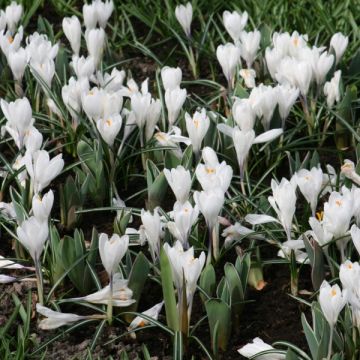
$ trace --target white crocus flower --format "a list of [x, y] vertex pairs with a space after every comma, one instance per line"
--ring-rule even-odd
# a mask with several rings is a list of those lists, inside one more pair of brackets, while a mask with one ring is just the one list
[[50, 42], [45, 34], [40, 34], [36, 32], [26, 38], [26, 45], [27, 43], [26, 50], [28, 55], [28, 59], [30, 59], [32, 63], [36, 63], [41, 64], [48, 60], [53, 60], [56, 58], [59, 48], [59, 44], [54, 45]]
[[277, 48], [270, 49], [272, 48], [267, 47], [265, 51], [265, 57], [267, 69], [273, 79], [275, 80], [279, 65], [284, 56], [283, 52]]
[[249, 343], [242, 347], [243, 348], [238, 349], [238, 352], [243, 356], [247, 358], [251, 358], [257, 360], [281, 360], [285, 359], [285, 355], [281, 354], [278, 354], [274, 353], [256, 356], [258, 354], [262, 352], [270, 350], [274, 350], [274, 348], [270, 345], [266, 343], [261, 339], [257, 337], [258, 338], [254, 338], [252, 343]]
[[301, 192], [307, 201], [310, 205], [312, 213], [312, 216], [315, 216], [316, 209], [319, 195], [320, 195], [322, 189], [323, 175], [321, 168], [313, 167], [310, 171], [306, 169], [302, 169], [295, 173], [294, 178]]
[[360, 175], [358, 175], [356, 171], [354, 162], [348, 159], [346, 159], [345, 158], [344, 163], [341, 167], [341, 174], [342, 174], [347, 178], [351, 180], [357, 184], [358, 185], [360, 185]]
[[158, 99], [151, 99], [151, 101], [149, 107], [149, 111], [146, 118], [145, 131], [145, 140], [148, 141], [151, 139], [154, 133], [157, 124], [160, 118], [162, 108], [161, 101]]
[[284, 129], [286, 119], [289, 115], [291, 109], [299, 96], [299, 90], [298, 88], [294, 88], [288, 85], [279, 85], [275, 88], [277, 91], [277, 97], [278, 107], [281, 119], [282, 119], [282, 126]]
[[309, 258], [307, 253], [301, 250], [305, 248], [305, 246], [304, 242], [301, 238], [297, 240], [292, 240], [286, 241], [280, 244], [280, 250], [279, 250], [277, 255], [282, 258], [285, 258], [290, 259], [292, 251], [294, 253], [296, 262], [300, 263], [301, 264], [309, 264], [310, 262]]
[[15, 100], [14, 102], [7, 103], [5, 100], [1, 99], [1, 108], [4, 115], [7, 120], [6, 129], [14, 139], [19, 149], [23, 148], [24, 142], [24, 138], [26, 133], [32, 125], [34, 121], [32, 117], [32, 111], [31, 106], [28, 99], [24, 97], [25, 98]]
[[15, 262], [11, 260], [9, 260], [0, 255], [0, 269], [7, 269], [11, 270], [20, 269], [24, 269], [33, 270], [33, 268], [31, 267], [24, 266]]
[[104, 74], [100, 71], [97, 72], [96, 77], [96, 83], [97, 83], [107, 91], [111, 91], [114, 92], [120, 91], [123, 87], [123, 83], [126, 77], [126, 74], [124, 70], [121, 70], [121, 71], [114, 67], [111, 72], [112, 73], [106, 73]]
[[11, 283], [17, 281], [17, 278], [15, 277], [10, 276], [2, 274], [0, 274], [0, 284], [6, 284]]
[[232, 114], [235, 121], [241, 130], [244, 131], [252, 130], [254, 127], [255, 122], [256, 118], [256, 115], [254, 111], [250, 100], [248, 99], [236, 99], [232, 107]]
[[245, 60], [247, 67], [247, 68], [251, 68], [254, 61], [256, 57], [256, 55], [260, 45], [261, 36], [260, 31], [256, 30], [252, 32], [244, 32], [246, 31], [241, 32], [240, 37], [240, 47], [241, 57]]
[[28, 130], [25, 135], [24, 140], [24, 144], [26, 149], [26, 153], [32, 154], [37, 151], [40, 150], [41, 146], [42, 146], [43, 138], [42, 134], [33, 126], [28, 129]]
[[[165, 301], [162, 301], [149, 309], [140, 313], [155, 320], [158, 320], [159, 315], [162, 309], [164, 302]], [[139, 327], [143, 327], [149, 324], [150, 322], [147, 318], [143, 317], [140, 314], [133, 319], [128, 328], [129, 331], [133, 330]]]
[[171, 188], [178, 202], [184, 204], [188, 200], [192, 184], [190, 171], [185, 169], [184, 167], [179, 165], [175, 168], [170, 169], [172, 170], [164, 169], [163, 171], [167, 181]]
[[327, 98], [327, 104], [330, 109], [334, 106], [335, 102], [339, 102], [340, 100], [340, 88], [341, 70], [339, 70], [334, 73], [334, 75], [330, 81], [325, 83], [324, 86], [324, 94]]
[[314, 217], [310, 217], [309, 219], [309, 223], [312, 230], [308, 232], [319, 245], [325, 247], [324, 249], [326, 250], [326, 246], [332, 239], [333, 235], [328, 230], [326, 226], [324, 226], [324, 223], [319, 221], [319, 220]]
[[189, 1], [186, 5], [180, 5], [176, 6], [175, 11], [175, 15], [182, 28], [186, 35], [186, 36], [190, 37], [191, 35], [191, 25], [193, 13], [192, 5]]
[[178, 144], [183, 143], [187, 145], [190, 145], [191, 143], [190, 139], [186, 137], [181, 135], [181, 131], [179, 127], [173, 126], [168, 133], [161, 132], [157, 132], [154, 136], [158, 143], [162, 146], [169, 146], [174, 148], [175, 149], [171, 150], [178, 158], [182, 158], [182, 153], [181, 149]]
[[202, 156], [205, 164], [198, 164], [196, 171], [196, 176], [204, 191], [210, 190], [216, 188], [220, 188], [225, 193], [228, 189], [230, 185], [233, 173], [232, 166], [227, 165], [225, 161], [219, 163], [217, 156], [214, 150], [209, 147], [205, 147], [202, 151]]
[[296, 189], [296, 185], [284, 178], [283, 178], [279, 184], [272, 178], [271, 185], [273, 195], [268, 197], [268, 201], [273, 208], [276, 213], [278, 218], [284, 229], [286, 233], [288, 241], [291, 240], [291, 229], [292, 225], [293, 217], [295, 213], [297, 199], [295, 189]]
[[72, 50], [75, 55], [79, 55], [81, 42], [81, 25], [79, 19], [75, 16], [71, 16], [73, 17], [67, 17], [63, 18], [62, 25], [63, 30], [66, 37], [70, 43]]
[[189, 246], [188, 238], [192, 227], [198, 218], [199, 212], [198, 206], [196, 204], [193, 208], [187, 200], [185, 203], [175, 202], [173, 210], [173, 214], [174, 222], [168, 222], [167, 226], [171, 233], [175, 238], [175, 239], [179, 240], [184, 248], [187, 249]]
[[72, 324], [81, 320], [90, 319], [101, 319], [104, 317], [101, 315], [95, 315], [81, 316], [76, 314], [70, 313], [64, 313], [52, 310], [38, 303], [36, 305], [36, 311], [42, 315], [47, 318], [41, 320], [38, 325], [40, 329], [45, 330], [52, 330], [63, 326]]
[[43, 250], [46, 241], [48, 237], [49, 233], [48, 223], [43, 221], [38, 220], [36, 217], [32, 216], [28, 219], [23, 221], [21, 225], [17, 229], [17, 233], [18, 239], [21, 243], [29, 252], [35, 263], [38, 261]]
[[5, 15], [7, 26], [8, 29], [13, 33], [15, 30], [17, 25], [20, 20], [23, 13], [23, 9], [22, 5], [17, 3], [16, 1], [12, 1], [11, 4], [6, 7], [5, 11]]
[[145, 211], [143, 208], [141, 212], [141, 217], [142, 225], [140, 228], [141, 237], [145, 237], [149, 245], [150, 251], [152, 257], [153, 263], [157, 260], [160, 254], [160, 241], [163, 235], [163, 226], [161, 222], [160, 216], [157, 207], [152, 214], [150, 211]]
[[115, 273], [118, 266], [121, 260], [125, 254], [128, 248], [129, 243], [129, 239], [128, 235], [124, 235], [120, 237], [118, 234], [113, 234], [110, 239], [107, 234], [101, 233], [99, 237], [99, 247], [100, 257], [102, 261], [103, 265], [110, 277]]
[[163, 85], [165, 90], [172, 90], [180, 87], [180, 85], [182, 78], [182, 72], [180, 68], [179, 67], [175, 68], [167, 66], [166, 66], [161, 69], [161, 77]]
[[312, 65], [315, 78], [316, 82], [318, 86], [322, 84], [325, 80], [327, 74], [330, 70], [333, 65], [334, 61], [334, 55], [330, 54], [329, 54], [325, 51], [320, 56], [319, 50], [315, 48], [312, 52], [313, 52]]
[[170, 127], [175, 124], [180, 112], [186, 99], [187, 93], [186, 89], [181, 89], [178, 87], [174, 89], [167, 89], [165, 93], [165, 102], [168, 114], [168, 119]]
[[98, 23], [101, 28], [105, 28], [110, 17], [114, 9], [114, 4], [112, 0], [107, 0], [104, 2], [97, 0], [95, 2]]
[[2, 51], [5, 55], [8, 60], [8, 58], [10, 53], [16, 51], [20, 48], [21, 42], [23, 38], [23, 27], [21, 26], [18, 30], [18, 31], [15, 36], [9, 31], [8, 30], [5, 34], [4, 31], [0, 32], [0, 46]]
[[233, 85], [236, 68], [240, 61], [240, 55], [241, 53], [238, 47], [231, 43], [226, 43], [228, 44], [218, 46], [216, 51], [216, 55], [226, 79], [227, 79], [229, 87], [232, 89]]
[[187, 113], [185, 113], [186, 128], [193, 147], [193, 150], [196, 156], [198, 156], [201, 148], [201, 144], [210, 126], [210, 122], [209, 118], [206, 114], [206, 110], [203, 108], [200, 112], [196, 111], [192, 117]]
[[115, 114], [105, 119], [99, 119], [96, 124], [99, 132], [104, 140], [109, 146], [113, 146], [115, 139], [119, 132], [121, 128], [122, 124], [122, 118], [119, 114]]
[[360, 256], [360, 230], [355, 224], [351, 227], [350, 231], [351, 237], [354, 245], [356, 249]]
[[241, 69], [239, 72], [239, 74], [243, 79], [245, 83], [245, 86], [249, 88], [254, 88], [255, 86], [255, 82], [256, 74], [255, 70], [250, 68], [251, 69]]
[[[50, 59], [46, 59], [42, 62], [39, 62], [34, 59], [30, 59], [30, 69], [37, 79], [37, 75], [47, 86], [47, 87], [51, 88], [51, 83], [53, 78], [55, 74], [55, 64], [54, 60], [49, 58]], [[42, 86], [41, 82], [40, 83]]]
[[224, 243], [225, 247], [229, 247], [233, 241], [241, 240], [241, 239], [245, 237], [249, 237], [255, 239], [259, 239], [263, 240], [265, 238], [260, 235], [255, 234], [255, 231], [246, 227], [241, 225], [241, 224], [237, 222], [233, 225], [228, 226], [224, 229], [221, 235], [225, 238]]
[[[11, 219], [16, 219], [16, 214], [14, 206], [12, 202], [10, 203], [0, 202], [0, 213]], [[0, 257], [1, 259], [1, 255]]]
[[34, 215], [37, 220], [47, 222], [47, 221], [49, 217], [53, 206], [54, 200], [54, 195], [52, 190], [50, 190], [42, 197], [38, 194], [34, 195], [33, 199], [32, 200], [32, 210]]
[[98, 66], [102, 58], [104, 46], [105, 44], [105, 31], [101, 28], [97, 29], [91, 29], [86, 30], [85, 34], [85, 38], [88, 51], [89, 55], [93, 57], [94, 58], [94, 62], [96, 67]]
[[103, 106], [105, 99], [105, 91], [96, 87], [94, 87], [89, 91], [85, 92], [81, 94], [81, 101], [82, 107], [85, 113], [88, 117], [89, 119], [93, 120], [97, 120], [101, 118], [102, 116], [103, 110]]
[[86, 57], [82, 56], [80, 57], [76, 55], [72, 55], [72, 60], [70, 64], [74, 70], [75, 73], [78, 79], [86, 78], [90, 78], [93, 73], [94, 73], [95, 69], [95, 62], [93, 57], [91, 56]]
[[14, 78], [16, 81], [21, 82], [22, 79], [27, 65], [27, 54], [25, 49], [23, 48], [19, 48], [19, 49], [15, 51], [11, 51], [8, 56], [8, 63], [11, 70]]
[[248, 14], [245, 10], [242, 14], [236, 11], [231, 12], [227, 11], [223, 11], [223, 20], [224, 26], [227, 32], [228, 32], [232, 39], [235, 44], [239, 41], [241, 32], [242, 32], [246, 25], [248, 20]]
[[336, 64], [338, 64], [342, 57], [348, 45], [349, 40], [348, 37], [343, 35], [342, 33], [338, 32], [333, 35], [330, 41], [330, 47], [334, 50], [336, 57]]
[[132, 300], [133, 292], [128, 286], [128, 280], [122, 278], [120, 273], [115, 273], [113, 276], [113, 291], [111, 296], [110, 285], [108, 285], [94, 293], [81, 297], [68, 299], [68, 301], [83, 301], [96, 304], [101, 304], [108, 305], [110, 298], [112, 299], [112, 305], [116, 307], [126, 307], [136, 302], [133, 298]]
[[0, 32], [4, 31], [6, 27], [6, 16], [4, 10], [0, 10]]
[[32, 181], [32, 185], [34, 189], [35, 194], [41, 192], [44, 188], [48, 186], [52, 180], [58, 176], [62, 170], [64, 166], [64, 161], [61, 153], [50, 160], [49, 153], [44, 150], [37, 150], [33, 155], [26, 154], [24, 158], [24, 162], [26, 166], [27, 171]]

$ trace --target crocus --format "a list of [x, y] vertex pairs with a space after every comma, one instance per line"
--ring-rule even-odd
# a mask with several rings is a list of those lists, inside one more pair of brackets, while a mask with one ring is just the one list
[[176, 6], [175, 11], [175, 15], [182, 28], [186, 35], [186, 36], [190, 37], [191, 35], [191, 25], [193, 13], [192, 5], [189, 1], [186, 5], [180, 5]]
[[187, 93], [186, 89], [181, 89], [178, 87], [174, 89], [167, 89], [165, 93], [165, 102], [168, 113], [168, 119], [170, 127], [175, 123], [178, 117], [184, 103], [186, 99]]
[[254, 61], [256, 57], [256, 55], [260, 45], [261, 36], [260, 31], [256, 30], [252, 32], [244, 32], [246, 31], [241, 32], [240, 37], [240, 48], [241, 56], [246, 62], [247, 68], [251, 68]]
[[179, 67], [175, 68], [174, 68], [166, 66], [161, 69], [161, 77], [163, 84], [165, 90], [169, 89], [172, 90], [179, 87], [182, 79], [182, 72], [180, 68]]
[[25, 155], [24, 160], [28, 174], [32, 180], [32, 183], [35, 194], [41, 192], [44, 188], [48, 186], [52, 180], [58, 176], [62, 170], [64, 166], [64, 161], [61, 153], [50, 160], [49, 153], [45, 150], [37, 150], [33, 155], [27, 154]]
[[171, 188], [178, 202], [183, 204], [188, 200], [192, 184], [190, 171], [185, 169], [181, 164], [175, 168], [170, 169], [172, 170], [164, 169], [163, 171], [167, 181]]
[[251, 88], [255, 87], [255, 82], [256, 74], [255, 70], [251, 69], [242, 69], [239, 71], [239, 75], [243, 78], [246, 87]]
[[104, 140], [109, 146], [113, 146], [115, 139], [119, 132], [121, 128], [122, 124], [122, 118], [119, 114], [115, 114], [105, 119], [101, 119], [97, 120], [97, 128], [101, 136]]
[[128, 328], [129, 331], [133, 330], [136, 328], [145, 326], [149, 324], [150, 322], [147, 318], [140, 316], [144, 315], [151, 318], [151, 319], [158, 320], [159, 315], [162, 309], [164, 302], [165, 301], [162, 301], [149, 309], [141, 313], [142, 314], [137, 316], [136, 316], [130, 324]]
[[157, 207], [152, 214], [150, 211], [146, 211], [142, 208], [141, 215], [142, 226], [140, 229], [141, 235], [146, 238], [148, 242], [152, 258], [154, 263], [159, 256], [160, 252], [160, 240], [163, 234], [162, 225], [158, 211]]
[[229, 87], [232, 88], [233, 84], [236, 67], [239, 63], [240, 59], [240, 49], [236, 46], [231, 43], [228, 43], [224, 45], [219, 45], [216, 52], [217, 58], [222, 68], [222, 70], [228, 82]]
[[252, 358], [258, 360], [280, 360], [285, 359], [285, 355], [281, 354], [278, 354], [274, 353], [256, 356], [258, 354], [265, 351], [270, 350], [274, 350], [274, 348], [270, 345], [266, 343], [261, 339], [257, 337], [258, 338], [254, 338], [252, 343], [249, 343], [242, 347], [243, 348], [238, 349], [238, 352], [243, 356], [247, 358]]
[[250, 100], [248, 99], [235, 99], [237, 100], [233, 103], [232, 110], [232, 114], [235, 121], [241, 130], [244, 131], [252, 130], [254, 127], [256, 116], [255, 112], [254, 111]]
[[223, 11], [223, 20], [224, 26], [234, 42], [235, 43], [239, 42], [241, 32], [242, 32], [246, 25], [248, 20], [248, 14], [245, 10], [242, 14], [236, 11], [231, 12], [227, 11]]
[[321, 54], [319, 52], [317, 49], [313, 51], [312, 65], [315, 78], [317, 85], [321, 85], [324, 81], [328, 72], [329, 72], [334, 62], [334, 57], [332, 54], [328, 54], [326, 51]]
[[179, 240], [185, 249], [189, 248], [188, 238], [192, 227], [198, 218], [199, 212], [198, 206], [196, 205], [193, 207], [187, 200], [185, 203], [175, 202], [173, 210], [173, 215], [174, 221], [168, 222], [167, 226], [171, 233], [175, 238], [175, 239]]
[[121, 260], [125, 254], [128, 248], [129, 243], [129, 239], [128, 235], [121, 236], [114, 234], [109, 238], [107, 234], [103, 233], [99, 235], [99, 250], [101, 259], [104, 267], [109, 275], [110, 276], [115, 273], [118, 266]]
[[292, 87], [288, 85], [279, 85], [276, 87], [277, 93], [277, 97], [278, 107], [281, 119], [282, 119], [282, 126], [284, 129], [285, 125], [285, 121], [289, 115], [291, 109], [299, 96], [299, 89], [297, 88]]
[[103, 54], [103, 50], [105, 42], [105, 31], [101, 28], [97, 29], [91, 29], [86, 30], [85, 34], [85, 38], [88, 51], [90, 56], [94, 58], [96, 68], [99, 64], [101, 60]]
[[52, 190], [50, 190], [42, 197], [38, 194], [34, 195], [33, 199], [32, 200], [32, 210], [34, 215], [37, 220], [46, 222], [48, 219], [53, 205], [54, 199], [54, 195]]
[[324, 95], [326, 96], [327, 102], [328, 107], [331, 108], [334, 106], [335, 102], [339, 102], [340, 98], [340, 88], [341, 70], [339, 70], [334, 73], [334, 75], [330, 81], [325, 83], [324, 86]]
[[12, 32], [14, 32], [19, 21], [23, 13], [23, 9], [22, 5], [17, 3], [16, 1], [12, 1], [11, 4], [6, 7], [5, 12], [6, 21], [8, 29]]
[[342, 57], [348, 45], [349, 40], [348, 37], [343, 35], [342, 33], [338, 32], [333, 35], [330, 41], [330, 47], [334, 50], [336, 57], [336, 64], [338, 64]]
[[210, 122], [209, 118], [206, 114], [204, 107], [200, 112], [196, 111], [192, 117], [187, 113], [185, 113], [186, 128], [193, 147], [193, 150], [196, 156], [198, 156], [201, 148], [201, 144], [210, 126]]
[[27, 64], [27, 56], [26, 51], [24, 48], [20, 48], [16, 51], [11, 51], [8, 56], [8, 63], [11, 69], [14, 79], [19, 82], [22, 80]]
[[23, 99], [18, 99], [13, 102], [8, 103], [4, 100], [1, 99], [1, 108], [3, 113], [7, 120], [7, 125], [11, 129], [15, 131], [18, 137], [17, 146], [21, 149], [24, 143], [24, 137], [28, 129], [30, 128], [34, 121], [32, 117], [32, 111], [31, 106], [27, 98], [21, 98]]
[[81, 42], [81, 25], [79, 19], [75, 16], [71, 16], [73, 17], [65, 17], [62, 22], [62, 26], [64, 33], [66, 37], [70, 43], [72, 50], [74, 54], [79, 55]]
[[355, 224], [351, 227], [350, 231], [351, 237], [354, 245], [358, 253], [360, 254], [360, 230]]
[[53, 78], [55, 74], [55, 63], [53, 59], [48, 59], [48, 58], [43, 61], [44, 62], [39, 62], [34, 59], [30, 59], [30, 69], [32, 73], [33, 73], [35, 77], [40, 83], [40, 85], [44, 85], [41, 83], [44, 82], [48, 88], [51, 88], [51, 83]]
[[295, 173], [294, 177], [297, 184], [301, 192], [304, 196], [307, 201], [310, 205], [312, 213], [312, 216], [315, 216], [316, 208], [318, 200], [319, 195], [322, 189], [323, 177], [323, 173], [321, 169], [317, 167], [313, 167], [310, 171], [306, 169], [302, 169]]
[[95, 70], [95, 65], [94, 58], [91, 56], [86, 57], [82, 56], [80, 57], [76, 55], [72, 55], [72, 61], [70, 64], [74, 70], [75, 73], [78, 79], [87, 78], [91, 77]]

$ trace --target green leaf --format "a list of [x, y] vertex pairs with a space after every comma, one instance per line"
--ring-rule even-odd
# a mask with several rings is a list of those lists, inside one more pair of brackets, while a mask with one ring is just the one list
[[181, 331], [176, 331], [174, 336], [173, 349], [173, 359], [176, 360], [182, 360], [183, 358], [183, 335]]
[[319, 346], [319, 344], [312, 329], [308, 323], [306, 319], [305, 314], [302, 313], [301, 318], [301, 320], [306, 339], [313, 359], [316, 359], [317, 354]]
[[[216, 285], [216, 276], [214, 268], [212, 264], [208, 264], [204, 269], [201, 274], [200, 277], [199, 284], [202, 289], [208, 296], [209, 297], [213, 297]], [[205, 302], [207, 299], [205, 295], [201, 293], [200, 295], [203, 302]]]

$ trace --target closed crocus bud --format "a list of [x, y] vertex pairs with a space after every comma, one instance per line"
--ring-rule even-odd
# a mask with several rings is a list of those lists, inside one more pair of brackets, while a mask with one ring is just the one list
[[192, 184], [190, 171], [185, 169], [183, 166], [180, 165], [175, 168], [170, 169], [172, 170], [164, 169], [163, 171], [168, 183], [170, 186], [178, 202], [184, 203], [188, 200]]
[[278, 107], [279, 111], [282, 121], [283, 127], [291, 109], [299, 96], [299, 90], [300, 89], [291, 87], [288, 85], [278, 85], [277, 87], [276, 85], [277, 93]]
[[45, 330], [52, 330], [58, 328], [62, 326], [73, 324], [75, 322], [89, 318], [92, 316], [81, 316], [76, 314], [68, 313], [64, 313], [52, 310], [38, 303], [36, 305], [36, 311], [47, 318], [41, 320], [38, 325], [40, 329]]
[[105, 28], [110, 17], [114, 9], [114, 5], [112, 0], [110, 1], [108, 0], [104, 2], [100, 1], [96, 1], [96, 5], [97, 17], [99, 25], [101, 28]]
[[71, 16], [73, 17], [65, 17], [62, 22], [62, 26], [64, 33], [66, 37], [70, 43], [72, 50], [74, 54], [79, 55], [81, 42], [81, 25], [79, 19], [75, 16]]
[[355, 224], [351, 227], [350, 231], [351, 237], [354, 245], [356, 249], [360, 256], [360, 230]]
[[256, 55], [260, 45], [261, 36], [260, 31], [256, 30], [252, 32], [244, 32], [246, 31], [241, 32], [240, 37], [240, 45], [241, 57], [246, 61], [247, 67], [247, 68], [251, 68], [254, 61], [256, 57]]
[[245, 10], [242, 14], [236, 11], [231, 12], [227, 11], [223, 11], [223, 20], [224, 26], [226, 30], [229, 34], [234, 42], [235, 43], [240, 39], [240, 35], [247, 23], [248, 19], [248, 14]]
[[105, 34], [104, 29], [101, 28], [97, 29], [91, 29], [86, 30], [85, 34], [85, 38], [88, 51], [89, 55], [93, 57], [94, 58], [94, 62], [96, 67], [98, 66], [102, 58], [105, 41]]
[[193, 147], [193, 151], [197, 156], [199, 153], [201, 148], [201, 144], [208, 130], [210, 125], [210, 121], [208, 117], [204, 108], [200, 112], [196, 111], [192, 117], [187, 113], [185, 113], [186, 128]]
[[186, 35], [186, 36], [190, 37], [191, 33], [191, 25], [193, 13], [192, 5], [189, 1], [186, 5], [180, 5], [176, 6], [175, 13], [175, 15], [182, 28]]
[[128, 248], [129, 243], [129, 239], [128, 235], [124, 235], [120, 237], [118, 234], [113, 234], [109, 240], [108, 234], [102, 233], [99, 237], [99, 250], [101, 259], [104, 267], [107, 272], [110, 276], [115, 273], [118, 266], [121, 260], [125, 254]]
[[253, 358], [257, 360], [281, 360], [285, 359], [285, 355], [281, 354], [275, 354], [275, 353], [256, 356], [256, 355], [265, 351], [271, 350], [275, 349], [270, 345], [264, 342], [262, 339], [258, 338], [254, 338], [252, 343], [249, 343], [242, 347], [243, 348], [238, 349], [238, 352], [243, 356], [247, 358]]
[[96, 26], [98, 19], [96, 4], [94, 2], [90, 4], [84, 4], [83, 7], [82, 12], [83, 10], [83, 17], [85, 26], [87, 30], [94, 29]]
[[[348, 290], [350, 295], [352, 291], [357, 292], [358, 290], [358, 281], [360, 274], [360, 267], [358, 262], [354, 262], [354, 263], [349, 260], [346, 260], [345, 263], [341, 264], [339, 273], [339, 277], [343, 288]], [[351, 300], [351, 295], [350, 298]]]
[[131, 96], [131, 109], [135, 116], [137, 126], [138, 125], [139, 129], [143, 129], [146, 123], [146, 120], [148, 116], [151, 103], [151, 94], [149, 93], [143, 94], [139, 92], [137, 92]]
[[268, 197], [268, 201], [273, 208], [276, 213], [278, 218], [284, 229], [287, 235], [287, 240], [290, 241], [291, 239], [291, 230], [293, 217], [296, 209], [296, 201], [297, 199], [295, 190], [297, 186], [283, 177], [279, 185], [273, 178], [271, 184], [272, 191], [273, 195]]
[[103, 139], [109, 146], [113, 146], [114, 142], [115, 139], [121, 128], [122, 124], [122, 118], [119, 114], [115, 114], [105, 119], [101, 119], [97, 120], [97, 128], [101, 135]]
[[21, 243], [29, 252], [31, 256], [35, 262], [39, 259], [42, 252], [49, 233], [48, 223], [43, 221], [39, 221], [36, 217], [32, 216], [28, 219], [23, 221], [21, 225], [17, 229], [17, 233], [18, 239]]
[[12, 137], [16, 136], [18, 137], [17, 146], [21, 149], [24, 144], [24, 137], [26, 133], [33, 123], [32, 112], [31, 106], [28, 99], [24, 97], [23, 99], [18, 99], [13, 102], [8, 103], [2, 99], [0, 100], [2, 112], [7, 120], [7, 126], [16, 132], [16, 135], [12, 133]]
[[338, 32], [333, 35], [330, 41], [330, 47], [334, 50], [336, 58], [336, 64], [338, 64], [342, 57], [348, 45], [349, 40], [348, 37], [343, 35], [342, 33]]
[[34, 73], [35, 77], [39, 76], [44, 83], [50, 88], [51, 88], [51, 83], [55, 73], [55, 64], [54, 60], [50, 59], [46, 59], [44, 62], [40, 63], [36, 61], [31, 60], [30, 63], [30, 68], [32, 73]]
[[153, 261], [155, 262], [158, 257], [159, 257], [160, 253], [160, 240], [162, 236], [162, 225], [158, 211], [157, 207], [152, 214], [150, 211], [146, 211], [142, 208], [141, 215], [142, 226], [140, 232], [143, 237], [145, 237], [148, 242]]
[[186, 89], [181, 89], [178, 87], [172, 90], [168, 89], [167, 89], [165, 93], [165, 102], [168, 113], [168, 119], [170, 127], [175, 124], [180, 112], [186, 99], [187, 94]]
[[13, 33], [15, 30], [18, 23], [19, 22], [23, 12], [23, 8], [21, 4], [18, 4], [14, 1], [12, 1], [11, 4], [6, 7], [5, 12], [6, 21], [8, 29]]
[[240, 175], [241, 179], [243, 179], [246, 162], [250, 149], [254, 142], [255, 138], [255, 132], [252, 130], [243, 131], [236, 127], [232, 133], [232, 137], [235, 149], [240, 170]]
[[168, 222], [167, 226], [171, 233], [175, 238], [175, 239], [179, 240], [184, 248], [189, 248], [188, 239], [189, 235], [192, 227], [198, 218], [199, 210], [197, 206], [192, 207], [188, 201], [181, 203], [177, 201], [174, 205], [173, 212], [174, 222]]
[[17, 51], [13, 51], [9, 53], [8, 58], [8, 63], [12, 72], [14, 79], [18, 81], [21, 81], [23, 77], [27, 63], [27, 56], [26, 52], [24, 48], [19, 48]]
[[224, 192], [219, 188], [214, 188], [216, 189], [211, 189], [207, 191], [195, 192], [194, 195], [195, 202], [199, 208], [200, 212], [204, 215], [207, 225], [211, 229], [213, 229], [217, 222], [217, 219], [220, 212], [224, 203], [225, 198], [224, 197]]
[[288, 43], [288, 51], [290, 56], [296, 57], [301, 56], [301, 52], [305, 49], [307, 48], [308, 35], [306, 34], [300, 34], [296, 31], [295, 30], [292, 34]]
[[255, 82], [256, 74], [255, 70], [251, 69], [242, 69], [239, 71], [239, 75], [243, 78], [246, 87], [251, 88], [255, 87]]
[[53, 190], [49, 190], [42, 198], [39, 194], [34, 195], [33, 199], [32, 200], [32, 207], [33, 213], [36, 219], [40, 221], [47, 221], [51, 212], [54, 200], [54, 195], [52, 191]]
[[346, 289], [342, 292], [339, 286], [336, 284], [332, 286], [325, 280], [324, 280], [320, 288], [319, 299], [320, 306], [323, 313], [326, 319], [330, 326], [330, 327], [334, 327], [337, 321], [339, 315], [346, 303]]
[[227, 80], [230, 87], [232, 87], [236, 68], [240, 60], [240, 49], [236, 46], [230, 43], [223, 45], [219, 45], [216, 52], [217, 58], [222, 68], [222, 70]]
[[310, 205], [312, 211], [312, 215], [315, 216], [316, 209], [319, 195], [323, 187], [322, 183], [323, 181], [323, 173], [321, 169], [317, 167], [313, 167], [310, 171], [306, 169], [302, 169], [295, 173], [294, 178], [301, 192], [307, 201]]
[[28, 174], [31, 177], [35, 195], [41, 191], [48, 186], [52, 180], [58, 176], [62, 170], [64, 166], [64, 161], [61, 153], [50, 160], [49, 153], [45, 150], [39, 150], [32, 154], [28, 154], [28, 153], [24, 156], [24, 160]]
[[88, 118], [93, 120], [97, 120], [102, 117], [104, 99], [105, 95], [103, 89], [100, 89], [96, 87], [94, 87], [89, 91], [85, 92], [81, 94], [81, 103], [84, 111], [88, 117]]
[[251, 103], [249, 99], [236, 99], [232, 107], [232, 114], [235, 121], [241, 130], [244, 131], [252, 130], [254, 126], [256, 117], [256, 115], [252, 107]]
[[149, 141], [152, 137], [154, 133], [157, 122], [158, 123], [161, 113], [162, 108], [161, 106], [161, 102], [159, 99], [155, 100], [156, 99], [151, 99], [151, 100], [148, 113], [146, 117], [145, 132], [145, 137], [146, 141]]
[[174, 68], [166, 66], [161, 69], [161, 77], [163, 84], [165, 90], [169, 89], [172, 90], [179, 87], [182, 79], [182, 72], [180, 68], [179, 67], [175, 68]]
[[277, 48], [270, 49], [272, 48], [267, 47], [265, 51], [265, 57], [267, 68], [273, 80], [274, 79], [275, 81], [276, 77], [275, 77], [278, 69], [280, 62], [284, 56], [282, 52]]
[[330, 81], [325, 83], [324, 86], [324, 94], [327, 98], [327, 104], [330, 109], [334, 106], [335, 102], [339, 102], [340, 100], [340, 88], [341, 70], [339, 70], [335, 72], [333, 77]]
[[43, 141], [43, 137], [41, 133], [33, 126], [31, 126], [26, 132], [24, 138], [24, 143], [26, 150], [27, 153], [32, 154], [41, 148]]
[[312, 64], [316, 82], [318, 85], [322, 85], [325, 80], [327, 74], [333, 65], [334, 61], [334, 57], [332, 54], [328, 54], [325, 50], [320, 56], [318, 49], [314, 49], [312, 53], [316, 52], [313, 56], [313, 62]]

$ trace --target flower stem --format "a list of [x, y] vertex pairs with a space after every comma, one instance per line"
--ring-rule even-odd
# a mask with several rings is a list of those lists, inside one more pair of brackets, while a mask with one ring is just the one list
[[328, 349], [327, 360], [330, 360], [331, 359], [332, 347], [333, 337], [334, 327], [332, 324], [330, 327], [330, 333], [329, 344]]
[[44, 304], [43, 291], [43, 282], [41, 266], [41, 262], [39, 258], [35, 258], [34, 263], [35, 261], [35, 267], [37, 283], [37, 287], [39, 303], [42, 305]]
[[212, 229], [209, 225], [208, 229], [209, 237], [209, 242], [207, 258], [207, 265], [210, 264], [211, 264], [212, 256]]
[[107, 319], [110, 326], [112, 324], [113, 310], [113, 275], [111, 272], [110, 277], [110, 291], [108, 303], [107, 310]]

